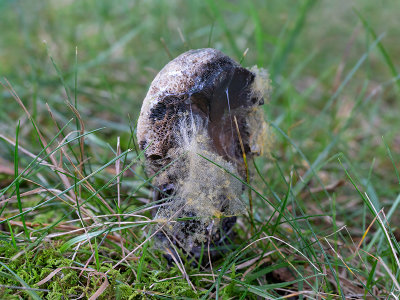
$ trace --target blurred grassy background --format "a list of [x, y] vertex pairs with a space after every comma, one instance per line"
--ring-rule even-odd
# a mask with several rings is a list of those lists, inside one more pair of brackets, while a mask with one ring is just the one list
[[[287, 209], [290, 215], [299, 206], [303, 212], [299, 215], [320, 214], [333, 217], [335, 225], [315, 222], [312, 232], [323, 235], [332, 233], [335, 228], [346, 225], [357, 242], [374, 216], [368, 213], [368, 205], [359, 196], [346, 177], [344, 169], [349, 170], [362, 191], [367, 191], [376, 208], [397, 208], [398, 181], [394, 167], [400, 159], [399, 113], [400, 109], [398, 76], [400, 45], [398, 19], [400, 2], [395, 0], [350, 1], [346, 0], [298, 1], [285, 0], [273, 1], [172, 1], [86, 1], [52, 0], [30, 1], [0, 0], [0, 81], [5, 85], [7, 79], [20, 97], [47, 138], [51, 139], [57, 132], [46, 107], [48, 103], [61, 127], [75, 116], [64, 102], [68, 97], [75, 102], [88, 131], [106, 127], [89, 139], [91, 161], [101, 166], [116, 155], [109, 149], [116, 147], [117, 137], [121, 136], [122, 151], [127, 150], [131, 134], [149, 85], [157, 73], [170, 59], [191, 48], [215, 47], [239, 61], [248, 47], [242, 65], [249, 66], [257, 65], [269, 70], [273, 88], [271, 96], [265, 107], [266, 119], [270, 122], [275, 139], [271, 153], [274, 159], [264, 157], [257, 160], [261, 174], [253, 182], [269, 198], [285, 197], [293, 171], [293, 196]], [[14, 140], [17, 123], [21, 121], [19, 144], [36, 154], [41, 149], [29, 120], [5, 87], [0, 92], [0, 134]], [[14, 147], [0, 139], [0, 163], [13, 169]], [[256, 215], [261, 225], [271, 213], [262, 200], [256, 199]], [[398, 214], [393, 214], [393, 234], [399, 237]], [[286, 236], [286, 231], [274, 230], [274, 234]], [[381, 253], [388, 249], [381, 245], [376, 248]], [[318, 189], [322, 185], [328, 190], [329, 195]], [[0, 178], [10, 180], [9, 173]], [[21, 158], [21, 165], [30, 160]], [[318, 176], [310, 170], [311, 163]], [[309, 228], [300, 224], [306, 233]], [[292, 243], [298, 243], [295, 234]]]
[[[354, 10], [358, 10], [377, 34], [385, 33], [382, 42], [390, 58], [396, 64], [400, 43], [395, 22], [400, 5], [397, 1], [295, 1], [188, 1], [13, 1], [1, 0], [0, 5], [0, 25], [2, 29], [0, 40], [0, 74], [8, 79], [35, 116], [39, 118], [46, 117], [45, 101], [57, 109], [66, 120], [69, 116], [63, 101], [65, 97], [64, 89], [49, 58], [53, 57], [71, 91], [74, 87], [75, 47], [78, 47], [78, 88], [80, 113], [91, 128], [107, 125], [114, 134], [128, 131], [128, 112], [135, 121], [148, 86], [155, 75], [170, 59], [159, 39], [164, 39], [167, 47], [174, 57], [190, 48], [214, 47], [239, 60], [245, 50], [250, 48], [243, 64], [249, 66], [256, 64], [269, 69], [273, 80], [274, 92], [267, 110], [269, 121], [281, 117], [284, 131], [301, 121], [294, 132], [302, 137], [323, 128], [308, 128], [313, 116], [317, 115], [346, 75], [366, 51], [374, 40], [366, 31]], [[348, 110], [366, 79], [371, 89], [393, 76], [376, 46], [357, 72], [322, 120], [331, 123], [327, 130], [331, 132], [335, 125], [334, 114]], [[379, 126], [371, 126], [367, 131], [372, 131], [363, 144], [379, 143], [380, 136], [387, 136], [389, 145], [396, 132], [394, 126], [382, 126], [386, 120], [391, 125], [396, 120], [393, 94], [386, 90], [371, 101], [372, 106], [379, 104], [374, 116], [385, 115], [379, 122]], [[0, 105], [5, 108], [0, 111], [2, 130], [9, 134], [15, 130], [15, 122], [23, 113], [16, 108], [16, 103], [3, 91]], [[371, 124], [370, 115], [364, 115], [364, 120]]]

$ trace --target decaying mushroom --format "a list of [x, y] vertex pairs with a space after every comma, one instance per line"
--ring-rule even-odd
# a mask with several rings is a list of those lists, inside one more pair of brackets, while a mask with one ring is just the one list
[[245, 212], [245, 206], [240, 198], [243, 191], [243, 184], [232, 174], [245, 179], [245, 172], [240, 137], [247, 157], [261, 154], [267, 128], [260, 106], [264, 103], [264, 97], [268, 89], [269, 80], [266, 72], [255, 67], [248, 69], [242, 67], [236, 62], [218, 50], [208, 49], [191, 50], [179, 56], [167, 64], [153, 80], [143, 104], [138, 122], [137, 135], [140, 148], [144, 150], [149, 172], [155, 175], [155, 200], [165, 200], [155, 216], [160, 225], [159, 243], [172, 243], [192, 254], [197, 256], [202, 243], [208, 242], [215, 246], [222, 246], [229, 237], [237, 215]]

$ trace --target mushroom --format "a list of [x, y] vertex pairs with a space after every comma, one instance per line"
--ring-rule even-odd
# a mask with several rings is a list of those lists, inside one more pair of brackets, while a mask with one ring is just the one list
[[219, 246], [226, 242], [232, 231], [237, 215], [245, 212], [245, 206], [240, 198], [244, 188], [242, 183], [232, 174], [241, 179], [246, 176], [241, 143], [247, 157], [261, 154], [264, 141], [267, 135], [267, 128], [260, 105], [264, 104], [264, 97], [270, 85], [266, 71], [255, 68], [246, 69], [229, 57], [218, 50], [207, 48], [187, 51], [167, 64], [154, 79], [144, 100], [138, 122], [137, 135], [140, 149], [144, 151], [148, 171], [155, 176], [155, 200], [166, 199], [154, 217], [159, 221], [162, 231], [158, 236], [161, 244], [167, 241], [165, 237], [179, 247], [197, 256], [202, 242], [208, 242]]

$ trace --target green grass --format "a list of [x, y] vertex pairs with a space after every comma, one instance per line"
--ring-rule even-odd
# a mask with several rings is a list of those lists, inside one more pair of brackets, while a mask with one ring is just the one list
[[[55, 299], [98, 296], [103, 299], [159, 298], [164, 299], [254, 299], [260, 298], [277, 299], [290, 295], [303, 299], [397, 299], [400, 295], [399, 162], [400, 144], [398, 111], [400, 31], [397, 24], [400, 2], [396, 1], [210, 1], [22, 1], [0, 0], [0, 82], [0, 299], [41, 298]], [[222, 259], [213, 262], [211, 269], [197, 265], [184, 256], [178, 265], [169, 266], [161, 251], [154, 247], [151, 214], [153, 185], [144, 168], [143, 154], [138, 150], [135, 131], [142, 101], [154, 76], [173, 57], [191, 48], [202, 48], [210, 46], [219, 49], [247, 66], [257, 65], [269, 69], [274, 89], [264, 108], [274, 139], [270, 155], [249, 162], [252, 175], [243, 196], [244, 201], [253, 200], [254, 216], [241, 216], [235, 228], [237, 233], [232, 250]]]

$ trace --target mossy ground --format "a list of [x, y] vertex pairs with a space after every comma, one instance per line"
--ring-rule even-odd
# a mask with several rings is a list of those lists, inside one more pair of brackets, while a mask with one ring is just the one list
[[[48, 299], [66, 299], [77, 297], [90, 298], [105, 280], [104, 274], [112, 268], [112, 264], [104, 262], [98, 270], [95, 264], [90, 264], [86, 266], [87, 271], [82, 271], [85, 263], [92, 253], [89, 247], [84, 247], [74, 259], [67, 258], [71, 254], [59, 251], [58, 243], [45, 243], [33, 251], [23, 251], [23, 249], [17, 249], [10, 243], [2, 241], [0, 245], [0, 256], [9, 269], [14, 270], [16, 276], [11, 275], [4, 267], [0, 265], [1, 283], [0, 299], [18, 299], [31, 296], [29, 293], [9, 288], [20, 286], [20, 282], [15, 278], [17, 276], [30, 286], [38, 296]], [[131, 269], [121, 268], [108, 272], [107, 277], [109, 284], [108, 288], [100, 295], [99, 299], [142, 299], [152, 298], [153, 294], [187, 297], [193, 298], [202, 294], [194, 292], [184, 279], [178, 280], [158, 282], [167, 277], [179, 276], [179, 269], [169, 265], [160, 252], [160, 260], [163, 270], [152, 271], [142, 282], [135, 282], [135, 276]], [[99, 252], [103, 258], [115, 256], [108, 247], [100, 247]], [[51, 279], [39, 286], [36, 284], [59, 268], [61, 268]], [[152, 263], [146, 260], [145, 264]], [[152, 289], [146, 289], [151, 285]]]

